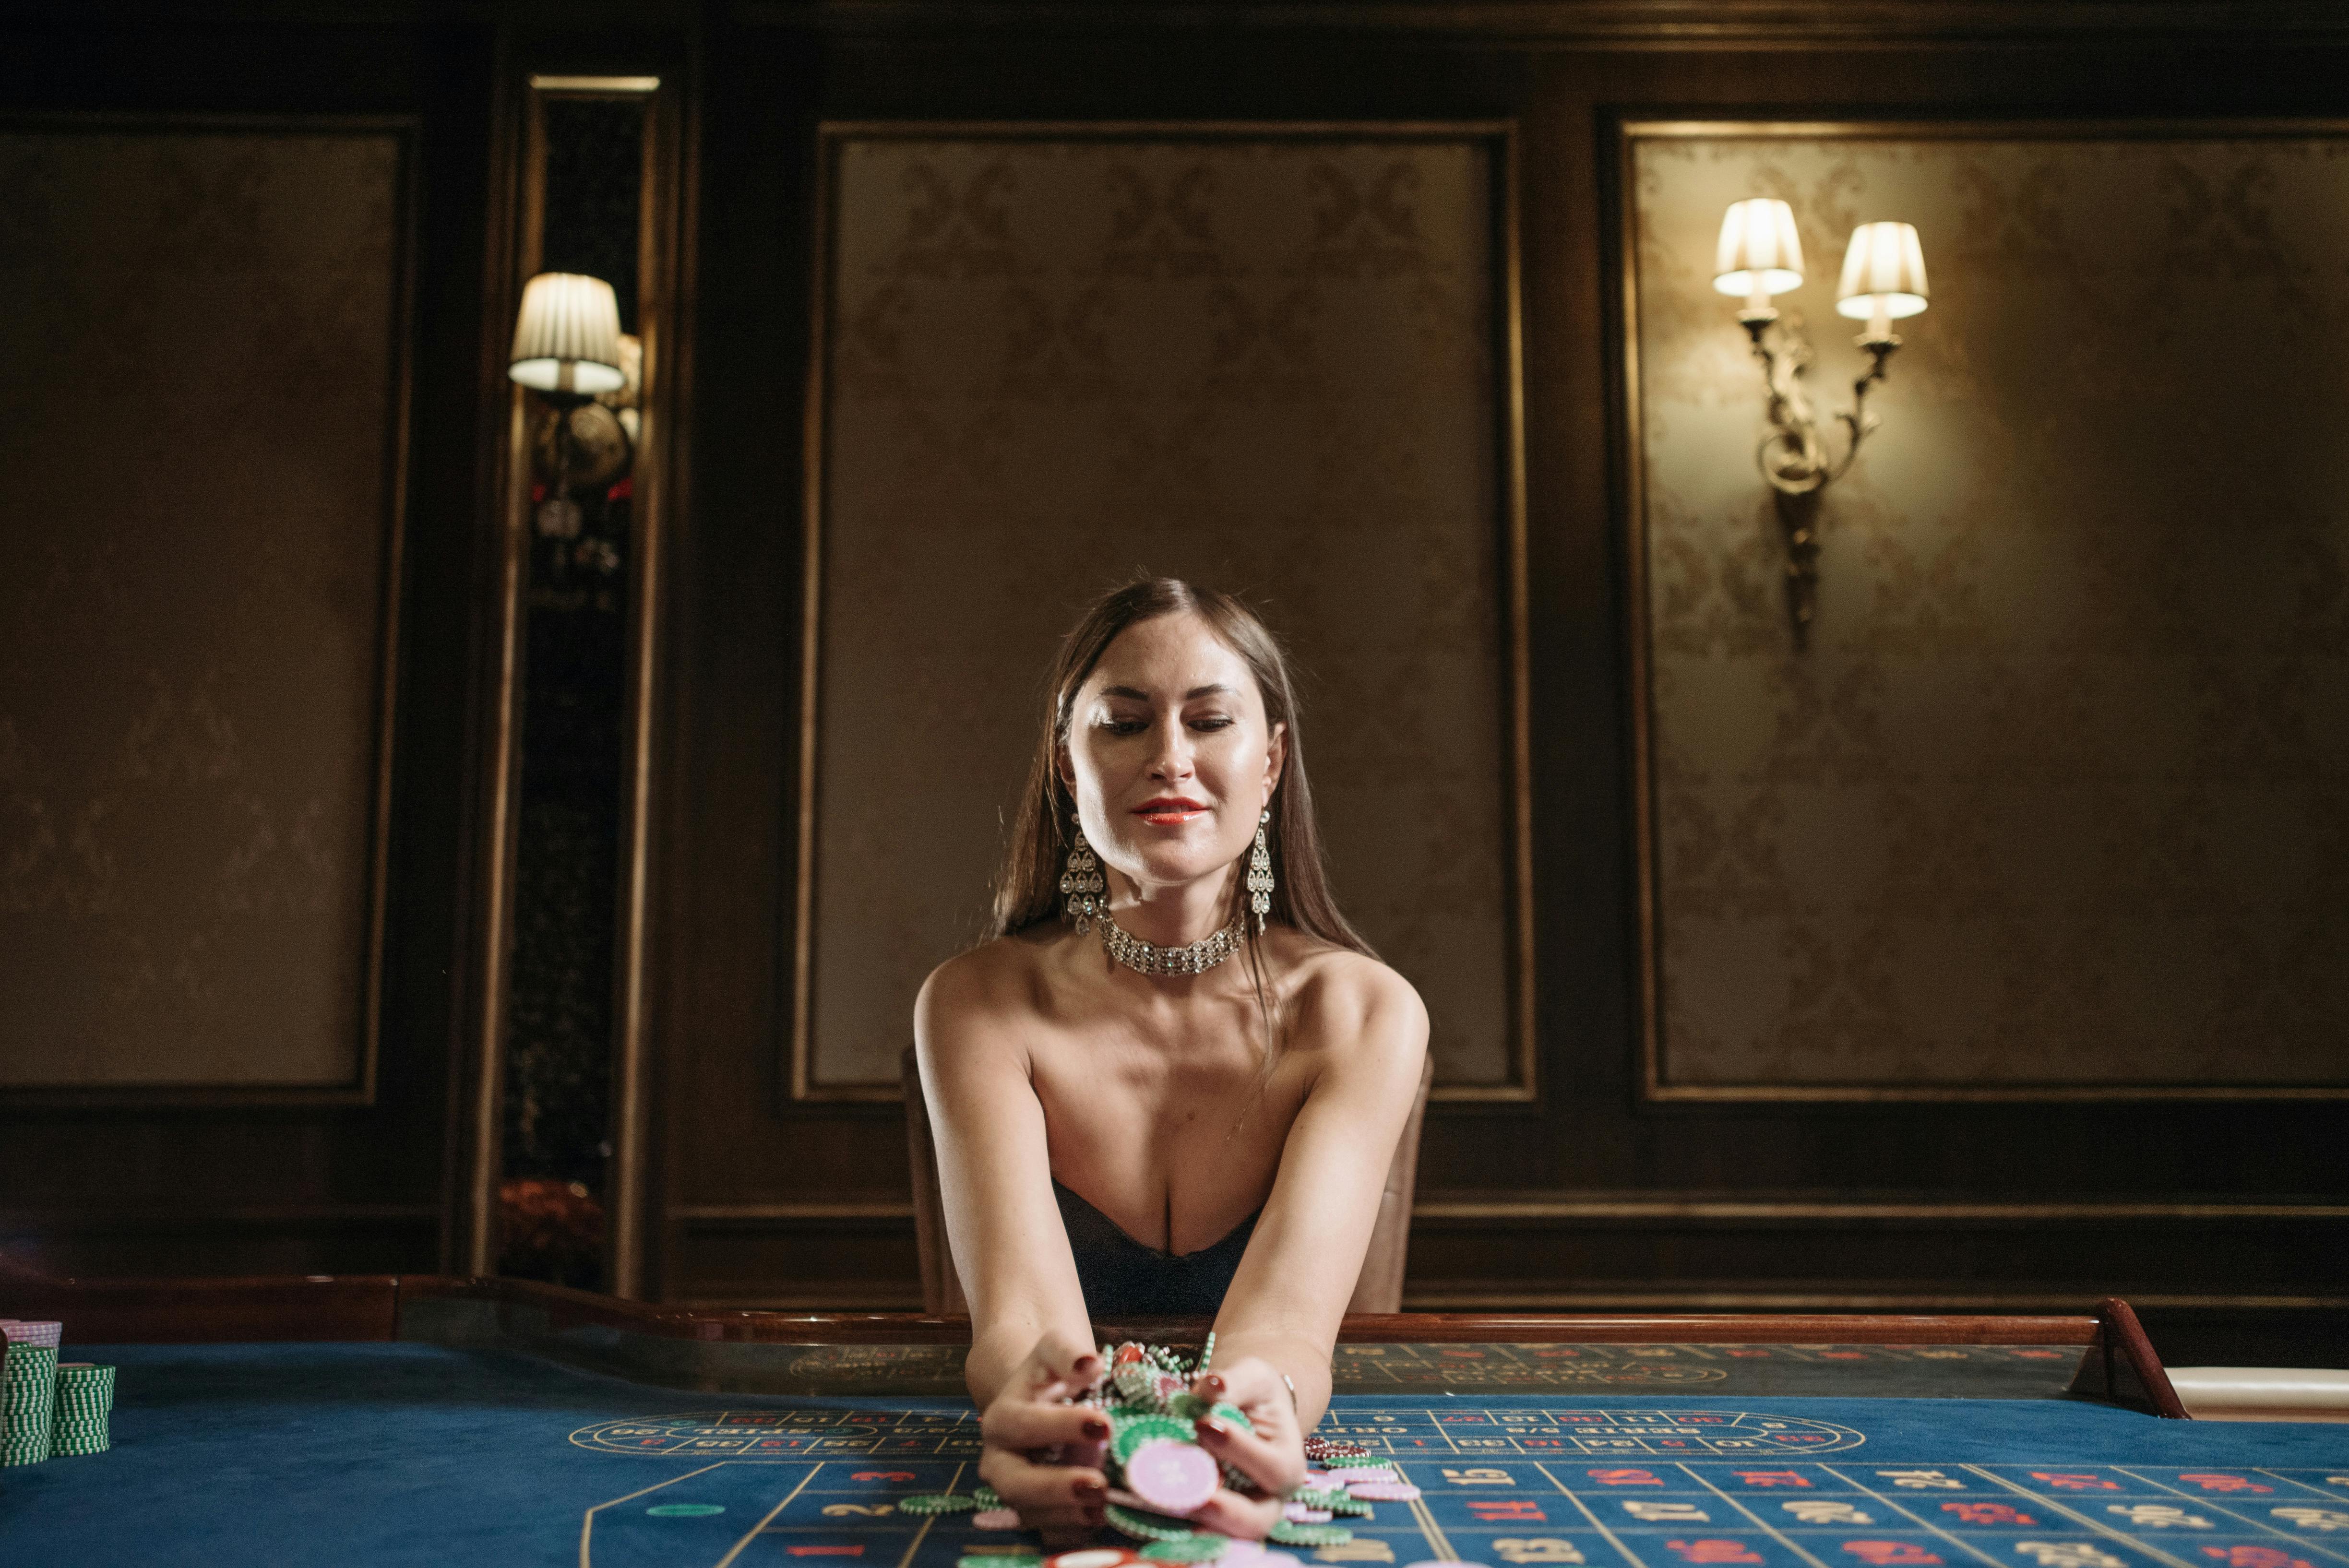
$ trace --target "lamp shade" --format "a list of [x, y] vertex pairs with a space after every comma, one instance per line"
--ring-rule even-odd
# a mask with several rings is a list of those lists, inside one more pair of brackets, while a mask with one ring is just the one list
[[580, 274], [545, 272], [530, 279], [524, 289], [510, 356], [509, 377], [520, 385], [538, 390], [589, 396], [619, 389], [626, 382], [620, 365], [619, 320], [615, 293], [608, 282]]
[[1917, 229], [1906, 222], [1881, 222], [1860, 224], [1852, 232], [1839, 281], [1837, 312], [1847, 318], [1869, 320], [1878, 317], [1895, 319], [1919, 315], [1928, 307], [1929, 289]]
[[1805, 266], [1792, 210], [1785, 201], [1774, 199], [1751, 199], [1731, 204], [1724, 216], [1717, 250], [1715, 286], [1723, 294], [1746, 298], [1786, 292], [1801, 285]]

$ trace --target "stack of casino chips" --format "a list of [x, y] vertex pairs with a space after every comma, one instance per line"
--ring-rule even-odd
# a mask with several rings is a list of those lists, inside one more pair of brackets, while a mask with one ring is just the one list
[[[1250, 1419], [1237, 1406], [1201, 1399], [1189, 1390], [1213, 1356], [1213, 1336], [1195, 1357], [1165, 1347], [1131, 1343], [1101, 1350], [1108, 1374], [1102, 1384], [1075, 1401], [1102, 1409], [1112, 1430], [1102, 1467], [1110, 1485], [1105, 1521], [1139, 1547], [1095, 1547], [1050, 1555], [990, 1547], [958, 1559], [957, 1568], [1164, 1568], [1168, 1565], [1215, 1563], [1225, 1568], [1303, 1568], [1295, 1555], [1196, 1526], [1187, 1518], [1226, 1487], [1247, 1495], [1257, 1491], [1247, 1476], [1223, 1467], [1198, 1444], [1196, 1423], [1207, 1416], [1251, 1430]], [[1352, 1531], [1333, 1522], [1334, 1512], [1370, 1516], [1368, 1500], [1349, 1483], [1399, 1480], [1392, 1469], [1377, 1468], [1366, 1449], [1308, 1439], [1308, 1455], [1319, 1468], [1309, 1472], [1308, 1486], [1288, 1491], [1283, 1515], [1268, 1534], [1272, 1545], [1330, 1547], [1350, 1542]], [[980, 1531], [1019, 1529], [1019, 1518], [983, 1486], [972, 1495], [934, 1494], [905, 1498], [896, 1505], [909, 1513], [931, 1514], [978, 1511], [970, 1523]], [[1416, 1489], [1396, 1487], [1393, 1495], [1417, 1497]], [[1349, 1465], [1361, 1467], [1355, 1479], [1344, 1473]]]
[[105, 1452], [110, 1446], [109, 1423], [115, 1380], [115, 1367], [84, 1363], [58, 1363], [61, 1324], [0, 1319], [0, 1336], [5, 1336], [5, 1361], [0, 1364], [0, 1465], [16, 1466], [39, 1462], [52, 1457]]
[[0, 1467], [37, 1463], [49, 1457], [57, 1385], [57, 1352], [62, 1328], [57, 1322], [0, 1321], [6, 1344], [5, 1364], [0, 1364]]
[[110, 1446], [109, 1425], [114, 1392], [115, 1367], [84, 1363], [65, 1363], [57, 1365], [49, 1451], [52, 1456], [85, 1455], [105, 1452]]

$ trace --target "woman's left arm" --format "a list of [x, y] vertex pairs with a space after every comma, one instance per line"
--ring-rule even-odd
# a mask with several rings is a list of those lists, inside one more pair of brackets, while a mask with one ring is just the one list
[[[1319, 1065], [1288, 1135], [1272, 1190], [1217, 1317], [1216, 1357], [1201, 1391], [1232, 1400], [1249, 1414], [1256, 1434], [1217, 1421], [1201, 1424], [1211, 1449], [1276, 1494], [1302, 1479], [1301, 1435], [1319, 1418], [1330, 1398], [1332, 1347], [1363, 1263], [1397, 1144], [1415, 1101], [1428, 1035], [1426, 1009], [1409, 983], [1376, 961], [1349, 954], [1305, 987], [1298, 998], [1296, 1047], [1315, 1052]], [[1226, 1491], [1216, 1502], [1236, 1510], [1243, 1501]]]

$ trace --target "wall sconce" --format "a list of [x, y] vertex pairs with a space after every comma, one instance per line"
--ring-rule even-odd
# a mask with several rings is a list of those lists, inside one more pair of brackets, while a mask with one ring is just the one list
[[633, 457], [637, 345], [621, 333], [615, 291], [605, 280], [579, 274], [546, 272], [530, 279], [524, 288], [510, 356], [509, 377], [548, 406], [531, 444], [535, 466], [552, 491], [534, 514], [541, 534], [568, 541], [581, 533], [582, 513], [571, 496], [573, 483], [604, 484], [627, 469]]
[[1818, 548], [1815, 526], [1818, 493], [1846, 472], [1879, 419], [1864, 407], [1869, 386], [1886, 377], [1888, 359], [1902, 342], [1889, 324], [1926, 309], [1930, 294], [1915, 227], [1902, 222], [1863, 222], [1851, 234], [1837, 290], [1837, 314], [1867, 323], [1856, 342], [1871, 357], [1868, 370], [1855, 381], [1853, 407], [1836, 416], [1849, 436], [1840, 459], [1830, 459], [1813, 409], [1798, 381], [1812, 361], [1812, 348], [1796, 327], [1781, 326], [1774, 343], [1769, 328], [1780, 320], [1770, 296], [1800, 287], [1805, 273], [1799, 239], [1789, 204], [1771, 198], [1733, 202], [1724, 216], [1717, 250], [1715, 287], [1745, 301], [1738, 315], [1765, 371], [1766, 413], [1772, 428], [1756, 453], [1762, 471], [1774, 491], [1787, 549], [1786, 590], [1795, 644], [1803, 648], [1816, 611]]

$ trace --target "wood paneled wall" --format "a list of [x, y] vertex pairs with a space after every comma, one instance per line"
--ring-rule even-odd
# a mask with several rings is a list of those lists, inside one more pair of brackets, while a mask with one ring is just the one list
[[2080, 8], [1937, 5], [1706, 14], [1578, 5], [1239, 8], [1125, 6], [1114, 19], [1059, 6], [742, 6], [707, 39], [696, 506], [673, 622], [658, 982], [667, 1092], [659, 1292], [672, 1300], [806, 1305], [909, 1305], [917, 1296], [898, 1114], [889, 1106], [793, 1103], [786, 1082], [796, 752], [800, 459], [818, 123], [829, 120], [1514, 120], [1520, 140], [1529, 539], [1536, 987], [1542, 1098], [1532, 1105], [1439, 1104], [1429, 1119], [1408, 1305], [2060, 1305], [2118, 1289], [2172, 1315], [2316, 1308], [2349, 1299], [2349, 1167], [2325, 1133], [2340, 1109], [2321, 1103], [1900, 1105], [1657, 1104], [1641, 1099], [1629, 737], [1613, 123], [1633, 112], [1747, 119], [2335, 116], [2349, 105], [2342, 40], [2275, 12], [2266, 33], [2175, 9], [2126, 25]]
[[[399, 583], [382, 977], [374, 1093], [283, 1103], [140, 1103], [92, 1093], [78, 1106], [20, 1098], [0, 1108], [0, 1250], [57, 1273], [133, 1274], [356, 1271], [433, 1268], [441, 1263], [456, 931], [467, 873], [461, 850], [468, 775], [467, 697], [476, 557], [480, 293], [488, 200], [494, 29], [346, 15], [312, 25], [279, 14], [264, 25], [215, 13], [204, 24], [109, 20], [104, 6], [12, 23], [0, 60], [0, 102], [35, 123], [147, 125], [175, 118], [210, 124], [288, 126], [309, 117], [378, 117], [414, 130], [414, 322], [398, 353], [410, 357], [403, 580]], [[259, 480], [233, 442], [206, 438], [205, 422], [244, 406], [236, 388], [207, 387], [206, 376], [233, 374], [233, 358], [181, 366], [177, 415], [126, 424], [119, 436], [172, 469], [171, 482], [221, 504]], [[146, 645], [140, 624], [94, 613], [76, 633], [86, 647], [83, 677], [98, 686], [132, 680]], [[232, 647], [176, 649], [191, 679], [208, 664], [233, 668]], [[110, 521], [166, 534], [187, 515]], [[239, 190], [232, 171], [213, 193], [233, 209]], [[230, 998], [267, 1019], [266, 994]], [[189, 593], [221, 588], [196, 571], [182, 586]], [[348, 873], [347, 845], [317, 846]], [[177, 832], [161, 812], [141, 832]], [[353, 1008], [352, 1047], [370, 1030]], [[388, 414], [381, 449], [399, 450]], [[36, 194], [0, 187], [0, 203]]]
[[511, 228], [499, 88], [522, 68], [627, 70], [631, 57], [691, 61], [699, 128], [690, 507], [678, 525], [658, 672], [649, 977], [656, 1051], [652, 1291], [672, 1300], [844, 1307], [911, 1305], [918, 1293], [900, 1111], [886, 1104], [794, 1104], [788, 1094], [804, 419], [819, 124], [828, 120], [1514, 121], [1519, 148], [1538, 1101], [1440, 1104], [1429, 1119], [1409, 1305], [2075, 1307], [2114, 1291], [2152, 1306], [2153, 1325], [2264, 1313], [2307, 1326], [2349, 1299], [2349, 1159], [2335, 1104], [2283, 1102], [1924, 1105], [1657, 1104], [1641, 1099], [1625, 601], [1625, 471], [1613, 125], [1624, 115], [2025, 119], [2349, 118], [2349, 37], [2326, 6], [2156, 0], [2136, 6], [1959, 0], [1874, 5], [1593, 0], [1281, 5], [746, 0], [657, 11], [489, 4], [451, 26], [435, 5], [224, 6], [198, 26], [100, 5], [71, 27], [20, 26], [0, 56], [0, 91], [11, 106], [85, 112], [385, 113], [421, 126], [414, 418], [378, 1096], [373, 1106], [253, 1110], [9, 1109], [0, 1119], [0, 1243], [62, 1270], [154, 1273], [431, 1268], [452, 1233], [449, 1150], [464, 1123], [467, 912], [476, 907], [464, 813], [478, 782], [471, 686], [484, 578], [484, 390], [497, 395], [503, 323], [484, 322], [482, 285]]

